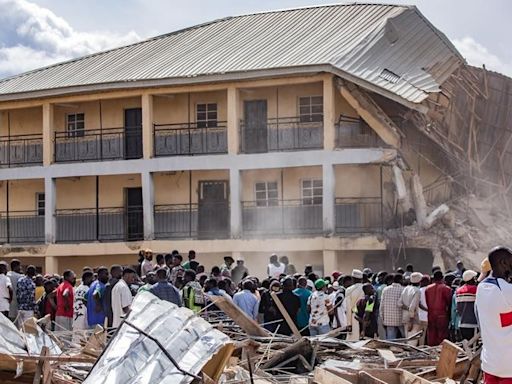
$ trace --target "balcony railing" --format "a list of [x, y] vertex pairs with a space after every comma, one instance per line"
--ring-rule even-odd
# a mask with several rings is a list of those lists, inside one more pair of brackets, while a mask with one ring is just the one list
[[217, 122], [216, 126], [203, 127], [197, 123], [161, 124], [154, 124], [154, 150], [155, 156], [172, 156], [191, 155], [214, 154], [220, 154], [227, 153], [227, 126], [225, 121]]
[[374, 233], [383, 231], [383, 203], [381, 197], [346, 197], [335, 199], [335, 209], [336, 233]]
[[440, 180], [442, 181], [432, 183], [424, 188], [423, 192], [426, 203], [431, 206], [434, 206], [450, 202], [452, 195], [452, 188], [450, 180]]
[[135, 127], [126, 127], [102, 129], [89, 129], [72, 132], [67, 131], [55, 132], [55, 162], [101, 161], [106, 160], [135, 159], [142, 157], [142, 133], [140, 125]]
[[209, 202], [207, 203], [198, 203], [159, 205], [155, 205], [154, 212], [155, 238], [160, 239], [190, 238], [191, 239], [221, 239], [228, 238], [230, 233], [229, 222], [229, 206], [228, 202]]
[[128, 211], [125, 207], [115, 207], [113, 208], [104, 208], [64, 209], [56, 210], [56, 225], [57, 223], [56, 238], [56, 242], [77, 242], [110, 241], [134, 241], [143, 239], [143, 214], [142, 207], [130, 207]]
[[247, 124], [245, 120], [240, 120], [240, 153], [260, 153], [278, 151], [311, 150], [323, 148], [323, 122], [305, 122], [301, 121], [300, 117], [282, 117], [278, 118], [271, 118], [266, 121]]
[[242, 217], [243, 233], [248, 236], [269, 235], [299, 235], [316, 234], [321, 233], [323, 228], [322, 211], [322, 204], [316, 204], [313, 205], [305, 204], [303, 200], [269, 200], [267, 201], [246, 201], [242, 202]]
[[43, 160], [42, 147], [42, 135], [36, 134], [28, 134], [26, 135], [6, 136], [0, 137], [0, 166], [5, 167], [14, 167], [28, 165], [35, 165], [42, 164]]
[[7, 212], [0, 212], [0, 242], [4, 243], [15, 244], [44, 243], [45, 241], [44, 229], [45, 221], [44, 215], [38, 215], [38, 211], [11, 211]]
[[384, 148], [389, 147], [375, 132], [372, 128], [367, 125], [363, 120], [342, 116], [335, 125], [336, 133], [336, 148], [353, 148], [376, 147]]

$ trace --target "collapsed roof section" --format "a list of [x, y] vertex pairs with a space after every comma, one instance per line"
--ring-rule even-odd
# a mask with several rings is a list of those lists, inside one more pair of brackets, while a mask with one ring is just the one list
[[95, 54], [22, 74], [0, 81], [0, 100], [18, 99], [113, 89], [234, 80], [324, 72], [329, 72], [410, 107], [416, 107], [433, 92], [439, 92], [441, 85], [464, 60], [446, 37], [438, 30], [413, 6], [374, 4], [342, 4], [266, 12], [225, 18], [153, 38], [139, 43]]
[[209, 323], [197, 316], [190, 310], [159, 299], [150, 293], [142, 292], [136, 296], [132, 304], [130, 313], [91, 371], [84, 384], [95, 384], [106, 383], [110, 384], [149, 383], [189, 383], [203, 368], [212, 356], [231, 344], [229, 337], [221, 332], [213, 328]]

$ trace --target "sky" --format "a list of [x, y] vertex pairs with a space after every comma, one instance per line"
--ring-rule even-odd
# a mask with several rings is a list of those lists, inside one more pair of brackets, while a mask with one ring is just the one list
[[[184, 0], [0, 0], [0, 79], [32, 69], [137, 41], [218, 18], [268, 10], [337, 3], [333, 0]], [[485, 64], [487, 68], [512, 77], [512, 50], [506, 41], [512, 34], [512, 24], [508, 21], [512, 13], [512, 0], [423, 0], [385, 1], [373, 0], [377, 2], [416, 5], [423, 14], [439, 29], [444, 32], [470, 64], [478, 66]]]

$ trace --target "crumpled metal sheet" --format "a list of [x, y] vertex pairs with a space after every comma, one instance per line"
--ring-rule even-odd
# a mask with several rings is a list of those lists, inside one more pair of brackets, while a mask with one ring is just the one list
[[20, 332], [10, 320], [2, 314], [0, 314], [0, 354], [9, 354], [7, 355], [16, 354], [27, 354], [27, 347], [23, 336]]
[[[193, 374], [197, 375], [214, 354], [231, 342], [228, 336], [213, 328], [209, 323], [197, 316], [187, 308], [178, 307], [171, 303], [160, 300], [149, 292], [141, 292], [135, 298], [128, 316], [126, 320], [139, 328], [159, 341], [182, 369]], [[127, 324], [123, 323], [110, 343], [91, 371], [84, 384], [99, 384], [160, 383], [165, 384], [190, 383], [193, 378], [182, 373], [178, 370], [153, 340], [149, 339]]]

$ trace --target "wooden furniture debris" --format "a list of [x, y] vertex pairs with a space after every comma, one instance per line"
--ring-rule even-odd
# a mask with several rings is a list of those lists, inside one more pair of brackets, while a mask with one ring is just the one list
[[456, 368], [457, 360], [459, 353], [464, 353], [464, 350], [448, 340], [444, 340], [442, 343], [442, 347], [441, 352], [438, 363], [436, 369], [436, 374], [437, 378], [448, 378], [452, 379], [454, 376]]
[[225, 313], [237, 324], [246, 332], [248, 336], [265, 337], [269, 335], [260, 325], [250, 318], [233, 303], [229, 301], [224, 298], [217, 296], [210, 296], [213, 303]]

